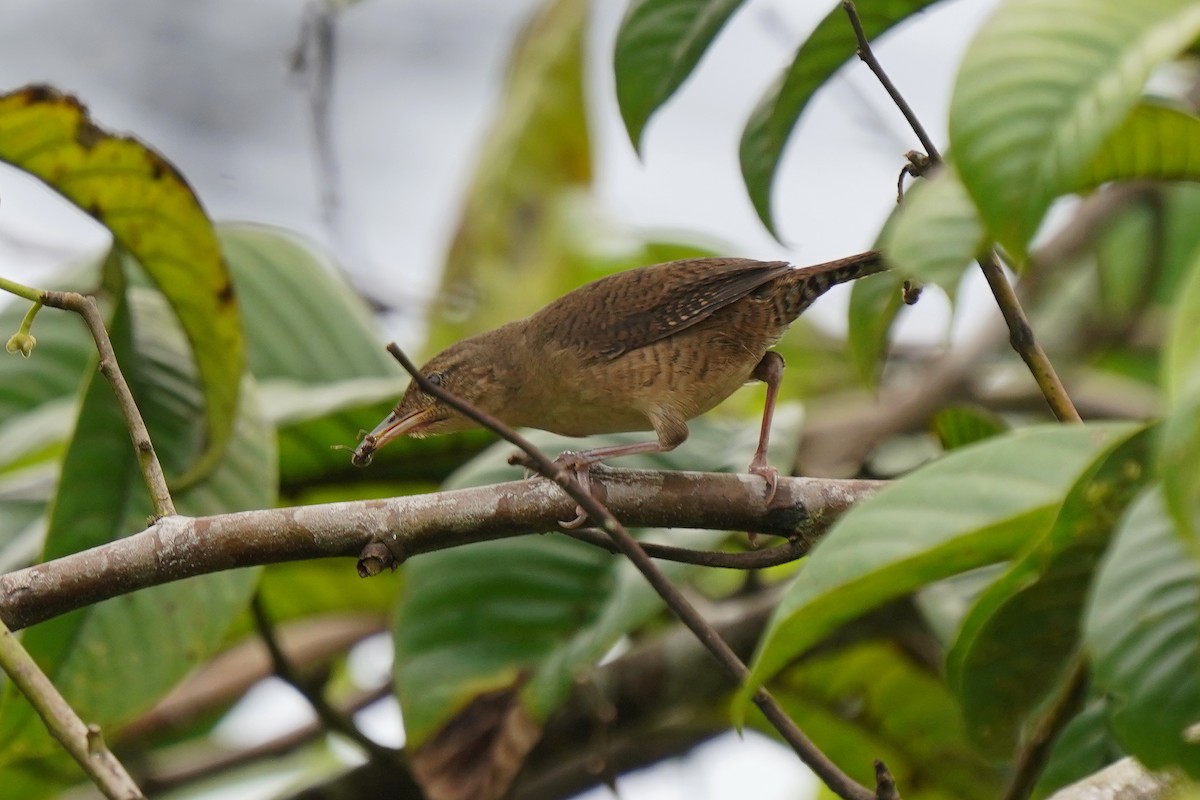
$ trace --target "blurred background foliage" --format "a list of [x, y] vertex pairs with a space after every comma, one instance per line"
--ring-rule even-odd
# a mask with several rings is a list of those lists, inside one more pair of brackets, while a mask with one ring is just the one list
[[[1034, 0], [1007, 0], [973, 43], [951, 101], [949, 167], [917, 185], [880, 235], [899, 268], [966, 309], [960, 282], [981, 245], [998, 240], [1014, 269], [1034, 328], [1089, 426], [1055, 426], [995, 319], [974, 318], [928, 345], [894, 337], [902, 310], [896, 274], [859, 282], [851, 295], [848, 338], [799, 320], [778, 347], [788, 364], [771, 461], [810, 475], [903, 478], [847, 515], [808, 561], [745, 575], [671, 565], [741, 653], [815, 742], [858, 780], [871, 784], [874, 758], [886, 760], [906, 798], [996, 797], [1017, 774], [1041, 797], [1125, 755], [1200, 777], [1193, 726], [1200, 720], [1200, 566], [1194, 540], [1200, 483], [1200, 261], [1195, 224], [1200, 127], [1190, 108], [1197, 68], [1183, 53], [1200, 32], [1195, 3], [1158, 0], [1142, 13], [1114, 1], [1047, 0], [1061, 15], [1041, 15]], [[317, 723], [239, 741], [246, 717], [274, 715], [254, 596], [306, 688], [363, 725], [375, 713], [389, 745], [401, 744], [396, 700], [403, 709], [408, 762], [431, 798], [468, 797], [480, 773], [502, 774], [518, 797], [563, 797], [636, 767], [685, 753], [728, 730], [745, 705], [623, 560], [556, 536], [534, 536], [437, 552], [369, 581], [340, 561], [280, 564], [197, 578], [108, 601], [30, 628], [21, 639], [84, 718], [103, 725], [109, 741], [153, 796], [382, 796], [419, 796], [408, 771], [373, 760]], [[487, 432], [392, 443], [366, 471], [352, 467], [346, 449], [389, 410], [405, 383], [381, 346], [380, 301], [302, 234], [263, 224], [210, 222], [183, 177], [139, 141], [97, 131], [76, 102], [51, 90], [14, 88], [0, 100], [0, 158], [44, 180], [112, 231], [112, 251], [97, 263], [63, 267], [53, 283], [101, 298], [117, 352], [167, 468], [179, 512], [193, 515], [430, 491], [520, 478]], [[741, 3], [725, 0], [631, 0], [612, 55], [586, 53], [589, 2], [546, 0], [514, 41], [496, 109], [483, 135], [423, 334], [423, 353], [530, 312], [577, 285], [631, 266], [728, 250], [709, 233], [642, 230], [599, 200], [587, 58], [611, 59], [623, 118], [633, 144], [701, 62]], [[0, 567], [9, 571], [139, 531], [150, 511], [124, 427], [79, 320], [42, 310], [32, 359], [0, 358]], [[796, 48], [796, 58], [760, 98], [741, 139], [741, 165], [755, 213], [775, 232], [772, 193], [785, 144], [816, 93], [853, 57], [853, 35], [838, 7]], [[7, 681], [0, 697], [0, 782], [9, 798], [84, 796], [80, 776]], [[736, 471], [753, 452], [763, 387], [750, 387], [699, 421], [679, 451], [624, 462], [652, 468]], [[865, 28], [879, 35], [936, 3], [907, 0], [861, 0]], [[749, 545], [739, 532], [639, 531], [651, 540], [738, 551]], [[1063, 729], [1038, 776], [1019, 765], [1046, 725]], [[1064, 72], [1052, 68], [1065, 35], [1084, 35], [1094, 47]], [[470, 722], [480, 733], [446, 762], [442, 734]], [[0, 309], [0, 330], [17, 331], [28, 308], [17, 302]], [[987, 70], [1025, 54], [998, 96]], [[1051, 206], [1056, 198], [1087, 190], [1087, 200]], [[770, 735], [766, 722], [751, 712], [745, 723]], [[539, 435], [551, 451], [572, 442]], [[1133, 58], [1146, 74], [1120, 71]]]

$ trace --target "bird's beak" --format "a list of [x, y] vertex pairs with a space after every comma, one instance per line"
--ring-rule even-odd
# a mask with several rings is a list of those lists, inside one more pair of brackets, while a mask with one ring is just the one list
[[425, 408], [414, 411], [402, 416], [395, 411], [390, 412], [371, 432], [364, 437], [356, 449], [352, 459], [354, 464], [364, 466], [370, 463], [374, 451], [391, 441], [407, 434], [417, 433], [426, 425], [436, 419], [436, 411], [432, 408]]

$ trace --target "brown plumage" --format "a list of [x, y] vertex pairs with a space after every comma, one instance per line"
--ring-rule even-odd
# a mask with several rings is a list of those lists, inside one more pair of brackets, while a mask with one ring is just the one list
[[[774, 493], [776, 471], [765, 464], [766, 446], [783, 360], [769, 349], [804, 309], [833, 285], [887, 269], [881, 254], [873, 251], [805, 268], [794, 268], [785, 263], [733, 258], [686, 259], [617, 273], [576, 289], [530, 316], [450, 346], [421, 367], [422, 373], [452, 393], [513, 426], [533, 427], [571, 436], [653, 429], [658, 440], [573, 453], [565, 461], [577, 469], [618, 455], [671, 450], [687, 439], [687, 421], [709, 410], [750, 380], [765, 380], [768, 391], [759, 446], [749, 470], [768, 479], [770, 496]], [[394, 410], [362, 441], [354, 456], [355, 464], [367, 464], [374, 450], [400, 435], [423, 436], [471, 428], [473, 423], [412, 385]]]

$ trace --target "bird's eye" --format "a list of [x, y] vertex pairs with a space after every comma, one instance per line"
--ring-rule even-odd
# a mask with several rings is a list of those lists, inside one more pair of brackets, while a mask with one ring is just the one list
[[428, 382], [434, 386], [438, 386], [439, 387], [443, 385], [443, 374], [435, 372], [428, 375], [427, 378]]

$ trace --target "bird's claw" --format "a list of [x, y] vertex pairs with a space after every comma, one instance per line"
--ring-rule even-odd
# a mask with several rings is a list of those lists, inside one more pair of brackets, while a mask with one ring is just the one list
[[[590, 478], [590, 468], [593, 462], [581, 457], [577, 451], [563, 451], [554, 460], [554, 464], [560, 469], [571, 473], [585, 493], [592, 494], [592, 486]], [[564, 529], [569, 530], [579, 528], [588, 521], [589, 515], [582, 507], [577, 505], [575, 510], [577, 515], [569, 520], [560, 520], [558, 524]], [[519, 451], [509, 456], [508, 462], [512, 465], [525, 467], [526, 472], [526, 480], [534, 474], [532, 463], [525, 453]]]
[[[555, 464], [572, 473], [581, 489], [588, 494], [592, 494], [592, 487], [590, 477], [590, 463], [579, 463], [576, 452], [568, 451], [559, 455], [555, 460]], [[580, 527], [588, 521], [589, 515], [581, 506], [576, 505], [576, 517], [570, 520], [559, 521], [559, 525], [566, 530], [572, 530]]]
[[572, 530], [577, 529], [583, 525], [588, 521], [589, 517], [587, 513], [582, 507], [577, 505], [576, 508], [576, 517], [570, 520], [559, 520], [558, 525], [565, 530]]
[[775, 468], [764, 464], [751, 463], [748, 471], [752, 474], [761, 476], [767, 483], [767, 492], [765, 500], [768, 505], [772, 502], [777, 493], [779, 471]]

